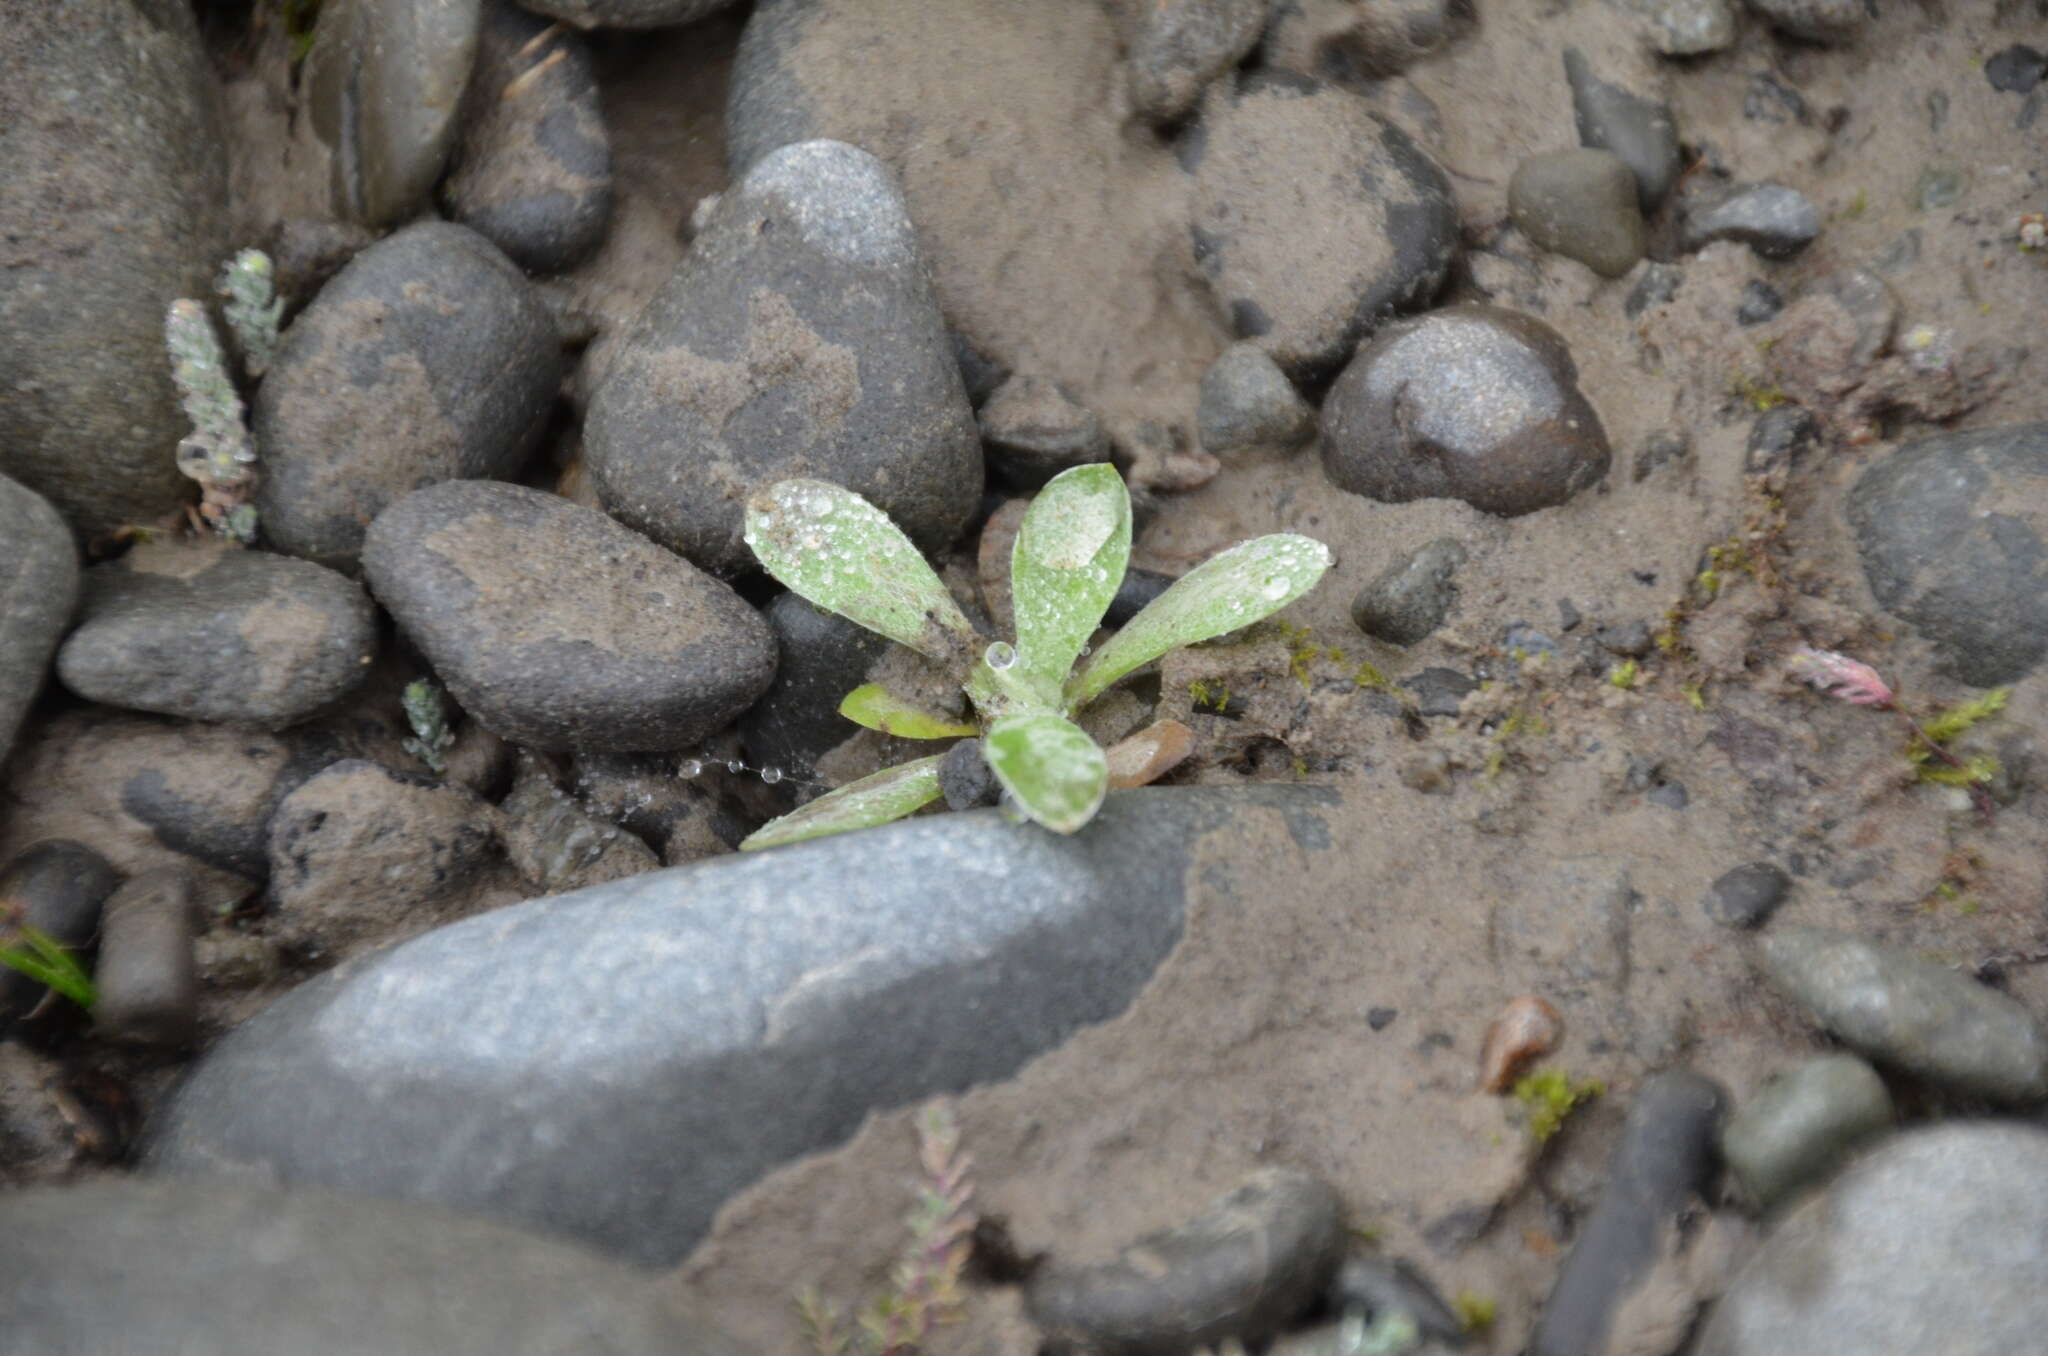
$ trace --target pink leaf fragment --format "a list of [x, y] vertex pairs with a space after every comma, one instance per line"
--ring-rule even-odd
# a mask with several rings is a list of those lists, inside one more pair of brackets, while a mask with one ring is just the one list
[[1842, 653], [1802, 646], [1789, 658], [1788, 668], [1792, 676], [1831, 696], [1853, 704], [1883, 708], [1892, 705], [1894, 693], [1873, 668]]

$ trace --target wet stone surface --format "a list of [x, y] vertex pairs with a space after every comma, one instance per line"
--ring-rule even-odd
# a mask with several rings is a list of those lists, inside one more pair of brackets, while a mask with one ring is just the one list
[[359, 584], [330, 569], [266, 552], [240, 549], [219, 540], [168, 541], [139, 545], [123, 557], [86, 572], [79, 621], [57, 655], [57, 672], [67, 687], [89, 699], [126, 709], [275, 730], [300, 722], [343, 698], [363, 681], [377, 648], [376, 612]]
[[408, 227], [357, 254], [291, 326], [251, 406], [252, 430], [264, 460], [256, 502], [265, 543], [337, 568], [353, 570], [367, 526], [386, 506], [423, 485], [451, 479], [510, 476], [540, 439], [563, 366], [554, 321], [522, 273], [496, 247], [464, 226], [435, 222]]
[[1539, 319], [1489, 306], [1459, 305], [1389, 326], [1360, 350], [1329, 391], [1322, 412], [1324, 465], [1338, 487], [1392, 504], [1437, 497], [1456, 497], [1486, 512], [1511, 517], [1564, 503], [1605, 475], [1612, 457], [1600, 419], [1578, 389], [1576, 368], [1562, 338]]
[[766, 690], [774, 674], [775, 648], [768, 626], [730, 587], [604, 515], [543, 492], [493, 481], [450, 481], [418, 491], [379, 514], [366, 539], [362, 564], [373, 591], [429, 659], [455, 699], [473, 718], [508, 740], [545, 750], [623, 751], [685, 748], [726, 725]]

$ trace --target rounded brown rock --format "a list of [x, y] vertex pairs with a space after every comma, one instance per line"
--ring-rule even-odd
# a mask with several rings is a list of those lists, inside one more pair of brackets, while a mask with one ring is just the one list
[[1340, 488], [1384, 502], [1402, 503], [1429, 498], [1458, 498], [1486, 512], [1509, 518], [1564, 503], [1602, 478], [1611, 464], [1611, 450], [1601, 420], [1577, 387], [1577, 371], [1563, 338], [1546, 323], [1521, 313], [1484, 305], [1458, 305], [1390, 325], [1360, 349], [1332, 386], [1322, 408], [1323, 456], [1328, 477]]

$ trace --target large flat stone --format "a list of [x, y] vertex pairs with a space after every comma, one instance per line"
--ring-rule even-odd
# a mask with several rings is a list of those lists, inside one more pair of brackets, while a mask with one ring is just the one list
[[745, 857], [728, 857], [530, 902], [448, 926], [309, 982], [224, 1039], [198, 1066], [152, 1127], [146, 1167], [155, 1173], [304, 1183], [444, 1204], [582, 1238], [643, 1262], [672, 1263], [693, 1247], [725, 1199], [782, 1162], [846, 1139], [870, 1111], [1008, 1076], [1079, 1029], [1123, 1012], [1182, 936], [1189, 897], [1232, 894], [1231, 856], [1258, 862], [1257, 893], [1280, 888], [1269, 844], [1282, 827], [1306, 851], [1328, 847], [1335, 793], [1309, 787], [1155, 789], [1114, 795], [1087, 830], [1065, 839], [989, 812], [936, 816]]

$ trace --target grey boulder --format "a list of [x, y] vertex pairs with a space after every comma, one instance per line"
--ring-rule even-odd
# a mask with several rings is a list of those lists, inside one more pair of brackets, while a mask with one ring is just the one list
[[0, 274], [0, 469], [43, 495], [83, 534], [95, 535], [174, 512], [192, 488], [176, 468], [173, 450], [189, 428], [178, 408], [163, 345], [166, 308], [176, 298], [210, 296], [214, 269], [227, 247], [225, 154], [213, 81], [190, 6], [156, 0], [10, 4], [0, 39], [0, 86], [7, 104], [0, 121], [0, 234], [8, 252]]
[[[1079, 1029], [1123, 1012], [1181, 937], [1194, 881], [1213, 905], [1296, 883], [1280, 866], [1330, 846], [1333, 793], [1318, 788], [1150, 789], [1112, 795], [1096, 820], [1071, 838], [1008, 822], [995, 810], [935, 817], [657, 872], [468, 919], [335, 969], [297, 988], [213, 1046], [150, 1129], [147, 1171], [172, 1176], [258, 1178], [439, 1203], [583, 1239], [647, 1263], [674, 1263], [703, 1236], [721, 1202], [780, 1163], [847, 1139], [870, 1111], [1008, 1076]], [[1259, 879], [1240, 879], [1215, 863], [1254, 861]]]
[[368, 524], [384, 507], [421, 486], [452, 479], [508, 476], [517, 470], [542, 433], [563, 370], [559, 341], [550, 313], [520, 270], [484, 238], [462, 226], [431, 221], [403, 229], [357, 254], [285, 333], [277, 357], [254, 398], [251, 426], [264, 463], [256, 501], [264, 539], [278, 549], [351, 570]]
[[1905, 1133], [1878, 1148], [1780, 1223], [1721, 1298], [1698, 1346], [1699, 1356], [1784, 1356], [1788, 1353], [1853, 1353], [1857, 1356], [2006, 1356], [2040, 1349], [2048, 1314], [2048, 1133], [2018, 1124], [1962, 1121]]
[[0, 764], [4, 764], [22, 720], [41, 687], [49, 664], [76, 607], [80, 584], [77, 547], [65, 522], [45, 499], [4, 475], [0, 475], [0, 558]]
[[630, 751], [686, 748], [728, 724], [764, 692], [774, 675], [775, 645], [766, 622], [728, 586], [681, 558], [597, 512], [548, 493], [495, 481], [451, 481], [416, 491], [379, 514], [365, 541], [362, 566], [375, 594], [427, 657], [465, 712], [506, 740], [545, 750]]
[[1289, 73], [1267, 72], [1212, 90], [1184, 160], [1194, 162], [1190, 225], [1196, 262], [1239, 337], [1252, 340], [1297, 379], [1327, 372], [1342, 362], [1359, 339], [1391, 314], [1425, 305], [1443, 281], [1458, 242], [1457, 210], [1446, 174], [1403, 130], [1379, 118], [1362, 98], [1342, 88]]
[[203, 1352], [210, 1356], [469, 1356], [738, 1356], [728, 1339], [664, 1302], [655, 1276], [577, 1247], [440, 1210], [313, 1191], [287, 1192], [240, 1184], [143, 1182], [117, 1177], [82, 1185], [18, 1190], [0, 1197], [0, 1260], [10, 1292], [0, 1356], [55, 1356], [59, 1353]]
[[1847, 496], [1847, 518], [1856, 538], [1867, 581], [1879, 605], [1908, 622], [1935, 644], [1945, 669], [1967, 683], [1983, 687], [2015, 681], [2034, 669], [2048, 652], [2048, 536], [2038, 512], [2026, 512], [2048, 496], [2048, 422], [1939, 434], [1907, 444], [1865, 470]]
[[771, 150], [724, 193], [701, 234], [625, 338], [591, 399], [584, 454], [600, 500], [612, 516], [708, 569], [740, 572], [756, 564], [742, 539], [743, 505], [750, 495], [783, 478], [808, 477], [831, 481], [868, 497], [928, 552], [946, 545], [963, 530], [981, 495], [982, 469], [974, 419], [903, 196], [889, 170], [869, 153], [838, 141], [809, 141]]
[[275, 730], [297, 723], [334, 704], [362, 683], [377, 649], [376, 611], [358, 583], [322, 566], [261, 551], [243, 550], [217, 540], [149, 542], [87, 572], [80, 620], [58, 653], [57, 670], [66, 687], [91, 700], [126, 709]]

